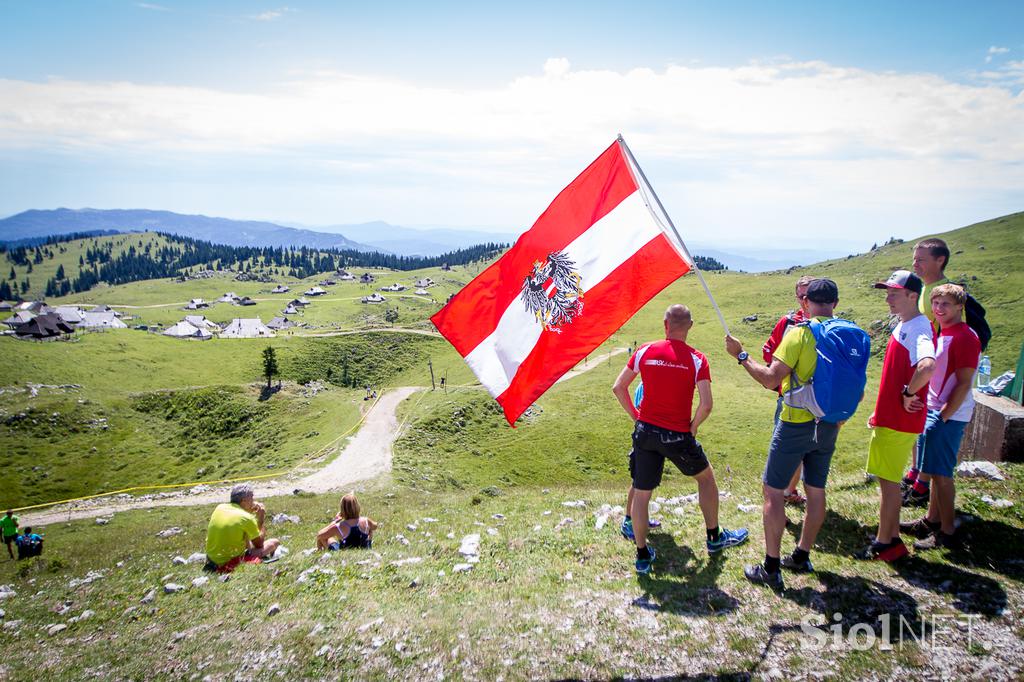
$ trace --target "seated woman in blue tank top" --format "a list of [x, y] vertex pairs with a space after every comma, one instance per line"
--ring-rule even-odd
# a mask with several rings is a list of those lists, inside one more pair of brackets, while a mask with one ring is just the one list
[[337, 550], [343, 548], [370, 548], [372, 544], [372, 536], [379, 524], [366, 517], [360, 516], [360, 506], [354, 494], [350, 493], [341, 498], [339, 513], [332, 522], [318, 532], [316, 540], [318, 550]]

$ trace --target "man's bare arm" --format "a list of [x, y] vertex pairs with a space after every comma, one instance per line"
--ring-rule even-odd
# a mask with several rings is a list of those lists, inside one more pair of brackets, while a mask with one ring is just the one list
[[638, 373], [633, 371], [628, 367], [624, 367], [615, 381], [612, 388], [612, 392], [617, 398], [623, 408], [633, 421], [637, 421], [639, 414], [634, 406], [628, 388]]
[[698, 396], [700, 401], [691, 421], [691, 432], [695, 437], [699, 427], [707, 418], [710, 414], [713, 408], [713, 400], [711, 384], [710, 380], [702, 380], [697, 383]]

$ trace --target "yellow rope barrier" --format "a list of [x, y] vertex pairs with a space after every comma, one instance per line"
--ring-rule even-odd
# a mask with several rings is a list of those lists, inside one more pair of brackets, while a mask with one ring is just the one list
[[68, 503], [106, 497], [143, 490], [157, 490], [220, 484], [280, 477], [290, 474], [321, 454], [326, 452], [342, 439], [346, 437], [365, 421], [366, 416], [380, 400], [383, 395], [382, 390], [369, 408], [353, 426], [319, 449], [301, 460], [289, 469], [272, 473], [220, 479], [170, 484], [159, 484], [135, 486], [127, 488], [90, 495], [14, 508], [13, 511], [23, 511], [53, 506]]

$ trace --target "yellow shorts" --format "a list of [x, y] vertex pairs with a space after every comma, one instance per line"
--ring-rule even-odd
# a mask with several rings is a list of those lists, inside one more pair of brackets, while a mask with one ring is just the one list
[[897, 431], [884, 427], [874, 427], [870, 438], [869, 451], [866, 468], [867, 473], [875, 475], [882, 479], [897, 483], [901, 480], [919, 434], [908, 433]]

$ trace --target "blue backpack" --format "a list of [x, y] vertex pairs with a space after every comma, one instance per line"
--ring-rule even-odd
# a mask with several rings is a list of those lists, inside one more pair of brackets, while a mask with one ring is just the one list
[[791, 376], [791, 387], [783, 396], [784, 403], [789, 406], [808, 410], [819, 421], [835, 423], [849, 419], [854, 413], [863, 396], [866, 383], [866, 369], [870, 352], [870, 339], [866, 332], [850, 321], [839, 318], [832, 318], [822, 322], [813, 319], [802, 324], [810, 329], [816, 341], [817, 361], [814, 374], [806, 384], [801, 385], [794, 371]]

